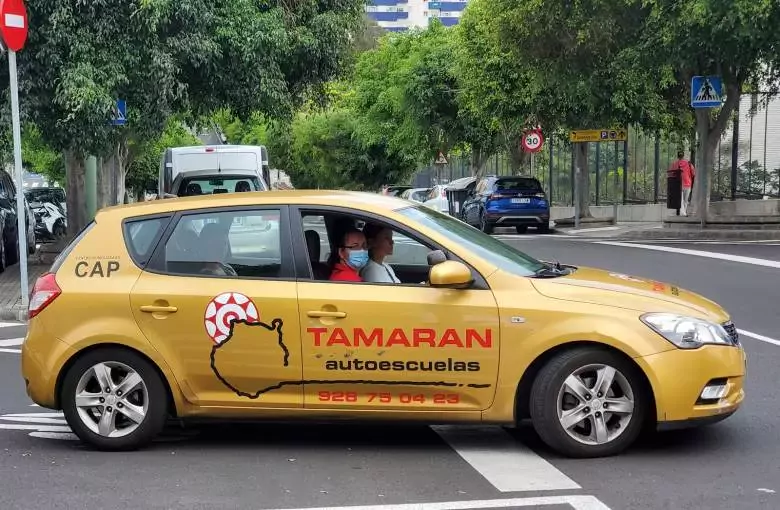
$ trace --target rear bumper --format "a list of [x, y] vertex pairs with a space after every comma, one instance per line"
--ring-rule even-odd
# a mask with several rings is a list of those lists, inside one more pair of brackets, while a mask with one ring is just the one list
[[497, 226], [510, 226], [521, 225], [536, 226], [549, 224], [550, 218], [549, 210], [512, 210], [510, 211], [486, 211], [485, 216], [486, 221]]

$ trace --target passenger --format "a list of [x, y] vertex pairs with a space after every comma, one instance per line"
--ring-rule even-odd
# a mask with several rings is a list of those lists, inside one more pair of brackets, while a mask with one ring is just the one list
[[331, 255], [330, 264], [332, 268], [330, 278], [331, 281], [342, 281], [363, 282], [359, 272], [368, 262], [368, 255], [366, 241], [364, 234], [353, 227], [345, 230], [340, 237], [342, 241], [337, 251]]
[[376, 283], [401, 283], [390, 265], [384, 263], [384, 259], [388, 256], [393, 254], [394, 245], [393, 236], [393, 231], [389, 228], [374, 224], [367, 224], [363, 230], [366, 237], [369, 250], [369, 261], [361, 271], [360, 274], [364, 281]]

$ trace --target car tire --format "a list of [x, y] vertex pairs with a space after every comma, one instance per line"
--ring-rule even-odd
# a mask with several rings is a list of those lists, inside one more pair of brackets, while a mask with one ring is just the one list
[[549, 223], [545, 224], [544, 224], [537, 227], [537, 231], [542, 234], [545, 234], [550, 232], [550, 230]]
[[517, 225], [516, 227], [515, 225], [516, 232], [519, 234], [523, 234], [527, 232], [527, 229], [528, 227], [524, 225]]
[[[164, 429], [168, 415], [168, 398], [165, 383], [154, 366], [140, 355], [125, 349], [109, 347], [88, 352], [74, 362], [65, 375], [62, 386], [60, 401], [67, 422], [75, 434], [83, 441], [99, 450], [108, 451], [125, 451], [138, 449], [147, 445]], [[105, 392], [106, 388], [97, 388], [96, 368], [100, 373], [105, 374], [102, 367], [109, 367], [111, 392]], [[89, 409], [77, 407], [77, 394], [86, 391], [91, 395], [96, 405]], [[127, 394], [119, 394], [123, 384], [133, 373], [140, 377], [140, 382], [132, 386]], [[112, 420], [105, 429], [109, 435], [100, 430], [100, 419], [107, 408], [112, 414]], [[132, 422], [128, 417], [129, 413], [136, 415], [136, 422]], [[116, 377], [123, 374], [127, 374], [124, 379]], [[106, 380], [104, 374], [101, 380]]]
[[[566, 351], [552, 358], [538, 373], [531, 390], [530, 413], [534, 429], [540, 437], [550, 448], [568, 457], [581, 458], [603, 457], [619, 454], [634, 442], [642, 432], [651, 402], [644, 380], [638, 368], [618, 354], [604, 348], [584, 347]], [[614, 373], [611, 383], [601, 397], [595, 387], [599, 376], [599, 367], [606, 374]], [[585, 398], [577, 397], [566, 382], [571, 381]], [[605, 402], [612, 409], [622, 408], [620, 412], [603, 412]], [[563, 424], [567, 412], [571, 413], [570, 426]], [[596, 427], [597, 420], [605, 427]], [[578, 387], [577, 382], [582, 383], [584, 387]]]
[[481, 231], [488, 234], [492, 234], [494, 230], [494, 225], [487, 221], [485, 217], [484, 209], [480, 214], [480, 224], [479, 226]]

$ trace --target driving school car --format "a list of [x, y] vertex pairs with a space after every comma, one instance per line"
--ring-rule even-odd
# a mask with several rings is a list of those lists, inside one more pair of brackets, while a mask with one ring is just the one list
[[[541, 262], [450, 216], [395, 197], [344, 191], [274, 191], [161, 200], [103, 209], [36, 282], [30, 300], [28, 333], [22, 347], [22, 371], [28, 395], [40, 406], [63, 411], [70, 427], [84, 441], [106, 451], [137, 448], [151, 442], [171, 416], [182, 420], [200, 418], [306, 420], [338, 418], [511, 425], [529, 418], [544, 443], [570, 457], [615, 455], [633, 443], [644, 426], [671, 428], [716, 422], [734, 414], [744, 399], [745, 354], [728, 313], [715, 303], [672, 285], [601, 270]], [[340, 228], [375, 222], [393, 229], [394, 250], [388, 260], [401, 284], [328, 281], [327, 255], [341, 245]]]

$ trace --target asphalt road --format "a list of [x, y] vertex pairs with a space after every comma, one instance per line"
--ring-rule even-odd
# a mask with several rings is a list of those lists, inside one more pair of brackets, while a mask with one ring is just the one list
[[[19, 370], [18, 339], [24, 335], [24, 327], [0, 324], [0, 508], [10, 510], [93, 508], [130, 509], [268, 509], [382, 505], [375, 510], [450, 510], [476, 508], [529, 508], [538, 510], [711, 509], [780, 509], [780, 396], [777, 391], [777, 368], [780, 364], [780, 346], [742, 334], [749, 358], [746, 403], [738, 414], [713, 427], [651, 436], [621, 456], [594, 460], [562, 459], [545, 448], [527, 425], [510, 432], [497, 428], [455, 430], [414, 427], [344, 425], [280, 425], [206, 426], [187, 431], [174, 428], [152, 448], [122, 455], [94, 452], [75, 441], [60, 415], [31, 405], [24, 392]], [[765, 261], [780, 261], [780, 245], [652, 243], [653, 249], [533, 235], [503, 238], [536, 257], [608, 269], [674, 283], [720, 302], [731, 312], [738, 329], [757, 335], [780, 340], [780, 269]]]

